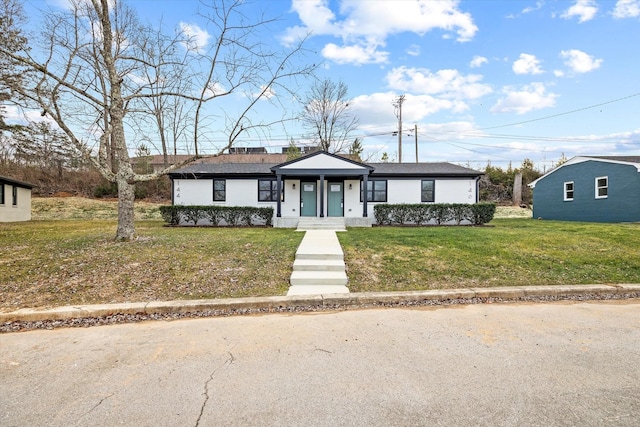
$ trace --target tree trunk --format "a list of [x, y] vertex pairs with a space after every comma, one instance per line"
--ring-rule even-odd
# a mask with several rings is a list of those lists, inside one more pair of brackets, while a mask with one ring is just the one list
[[512, 198], [514, 207], [515, 206], [520, 206], [522, 203], [522, 188], [523, 190], [522, 181], [522, 175], [521, 173], [517, 173], [514, 178], [513, 194], [513, 198]]
[[116, 241], [130, 241], [136, 238], [134, 219], [135, 184], [130, 184], [123, 175], [118, 174], [117, 178], [118, 196], [118, 223], [117, 228]]

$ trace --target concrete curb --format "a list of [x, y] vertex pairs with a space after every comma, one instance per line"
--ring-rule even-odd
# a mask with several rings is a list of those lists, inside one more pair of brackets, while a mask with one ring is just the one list
[[113, 316], [119, 314], [125, 315], [210, 312], [214, 315], [223, 315], [288, 309], [292, 311], [297, 307], [339, 308], [344, 307], [367, 307], [383, 305], [399, 305], [430, 301], [465, 300], [490, 298], [511, 301], [533, 298], [608, 296], [617, 296], [633, 294], [640, 295], [640, 284], [587, 285], [533, 286], [482, 288], [472, 288], [400, 292], [366, 292], [360, 293], [236, 298], [205, 300], [188, 300], [92, 305], [81, 305], [57, 307], [49, 309], [22, 309], [12, 312], [0, 313], [0, 323], [50, 321]]

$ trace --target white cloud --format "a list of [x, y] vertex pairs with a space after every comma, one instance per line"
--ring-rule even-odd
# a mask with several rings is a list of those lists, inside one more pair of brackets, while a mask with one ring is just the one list
[[421, 51], [420, 45], [412, 44], [406, 51], [408, 55], [415, 56], [419, 56]]
[[451, 69], [445, 70], [440, 70], [434, 73], [427, 69], [419, 68], [409, 68], [402, 66], [393, 69], [387, 74], [386, 79], [390, 88], [399, 91], [430, 95], [438, 95], [442, 97], [459, 100], [477, 99], [492, 92], [491, 86], [481, 83], [482, 76], [476, 74], [462, 75], [459, 71]]
[[277, 95], [275, 91], [274, 91], [272, 87], [267, 87], [263, 84], [260, 88], [260, 92], [253, 95], [255, 96], [259, 96], [264, 90], [264, 94], [262, 95], [264, 99], [270, 99]]
[[225, 94], [228, 90], [222, 85], [218, 82], [214, 82], [209, 84], [205, 92], [205, 97], [213, 97], [213, 96]]
[[553, 106], [558, 95], [551, 93], [547, 93], [543, 83], [535, 82], [526, 86], [519, 90], [509, 87], [504, 89], [505, 96], [499, 100], [489, 111], [496, 113], [507, 113], [514, 112], [518, 114], [524, 114], [531, 111]]
[[326, 34], [335, 31], [334, 25], [331, 23], [335, 20], [335, 15], [328, 6], [328, 1], [324, 0], [292, 0], [292, 7], [293, 11], [297, 12], [301, 21], [304, 23], [305, 27], [314, 32], [320, 34]]
[[537, 10], [541, 9], [544, 5], [546, 3], [542, 0], [538, 1], [537, 0], [535, 7], [527, 7], [524, 9], [523, 9], [521, 13], [524, 14], [530, 13]]
[[612, 14], [614, 18], [619, 19], [639, 17], [640, 15], [640, 0], [618, 0]]
[[473, 57], [473, 58], [469, 65], [470, 65], [471, 68], [477, 68], [482, 66], [483, 64], [488, 63], [488, 59], [485, 57], [479, 56], [477, 55]]
[[[379, 48], [385, 45], [386, 38], [391, 35], [406, 32], [412, 32], [421, 35], [438, 28], [448, 33], [455, 33], [459, 42], [470, 41], [478, 30], [469, 13], [464, 13], [458, 9], [459, 0], [442, 0], [438, 1], [422, 0], [401, 2], [386, 0], [375, 1], [375, 7], [369, 2], [358, 0], [341, 0], [339, 10], [340, 18], [331, 10], [328, 0], [292, 0], [292, 9], [300, 18], [302, 25], [288, 28], [282, 38], [283, 42], [289, 43], [305, 34], [316, 36], [333, 36], [342, 40], [343, 46], [339, 46], [335, 43], [328, 44], [322, 52], [335, 55], [328, 59], [338, 58], [342, 63], [353, 62], [362, 65], [363, 61], [378, 62], [383, 58], [387, 61], [388, 52], [378, 52]], [[353, 54], [352, 62], [349, 54]]]
[[565, 63], [574, 73], [584, 73], [592, 71], [600, 67], [603, 61], [602, 59], [593, 59], [595, 58], [579, 50], [575, 50], [561, 51], [560, 57], [566, 59]]
[[206, 49], [210, 36], [206, 30], [201, 29], [198, 25], [181, 22], [179, 24], [180, 30], [186, 38], [185, 44], [185, 48], [188, 50], [194, 51], [198, 53], [202, 53]]
[[565, 19], [570, 19], [576, 16], [579, 17], [579, 24], [590, 20], [594, 18], [596, 14], [598, 9], [596, 4], [594, 0], [576, 0], [576, 3], [564, 12], [561, 17]]
[[2, 105], [1, 108], [5, 111], [2, 111], [5, 121], [11, 124], [19, 124], [26, 125], [30, 122], [48, 122], [54, 129], [59, 129], [57, 123], [48, 115], [43, 116], [41, 110], [26, 110], [13, 105]]
[[533, 55], [521, 53], [519, 59], [514, 62], [512, 67], [513, 71], [517, 74], [530, 74], [534, 75], [544, 73], [540, 67], [540, 61]]
[[[352, 99], [351, 105], [353, 113], [359, 118], [359, 127], [371, 133], [377, 132], [381, 127], [385, 127], [391, 130], [396, 129], [398, 120], [394, 113], [393, 103], [397, 98], [398, 94], [394, 92], [386, 92], [359, 96]], [[443, 99], [439, 99], [429, 95], [406, 95], [402, 110], [403, 120], [407, 123], [416, 123], [428, 116], [444, 110], [448, 110], [457, 112], [465, 109], [467, 105], [458, 101]]]
[[339, 46], [333, 43], [328, 43], [322, 50], [322, 56], [340, 64], [352, 63], [353, 64], [358, 65], [370, 63], [383, 63], [387, 62], [388, 52], [378, 50], [376, 45], [357, 45]]

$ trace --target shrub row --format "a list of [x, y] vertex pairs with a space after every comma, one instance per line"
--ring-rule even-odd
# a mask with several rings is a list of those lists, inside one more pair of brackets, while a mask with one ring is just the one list
[[480, 225], [488, 223], [492, 220], [496, 210], [496, 205], [493, 203], [479, 203], [477, 204], [381, 204], [374, 206], [374, 214], [376, 221], [379, 225], [403, 225], [408, 224], [419, 225], [434, 224], [439, 225], [453, 222], [458, 225], [465, 221], [474, 225]]
[[165, 222], [171, 225], [179, 225], [183, 223], [192, 223], [196, 226], [199, 220], [207, 220], [212, 226], [220, 226], [223, 221], [228, 226], [240, 226], [262, 225], [271, 226], [274, 209], [271, 207], [251, 207], [219, 206], [170, 205], [172, 206], [160, 206], [160, 212]]

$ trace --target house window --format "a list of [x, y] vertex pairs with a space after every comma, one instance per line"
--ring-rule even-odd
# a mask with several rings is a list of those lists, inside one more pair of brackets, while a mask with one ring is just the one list
[[13, 206], [17, 206], [18, 202], [18, 188], [17, 186], [13, 186], [12, 191], [12, 204]]
[[608, 194], [608, 177], [597, 177], [595, 180], [595, 198], [598, 199], [603, 198], [607, 198]]
[[226, 201], [226, 180], [224, 179], [214, 179], [213, 182], [213, 201], [222, 201], [222, 202]]
[[425, 179], [427, 180], [422, 180], [421, 185], [421, 202], [435, 202], [435, 181], [432, 179]]
[[4, 205], [5, 203], [5, 188], [4, 184], [0, 184], [0, 205]]
[[574, 182], [572, 181], [570, 182], [565, 182], [564, 185], [564, 201], [572, 201], [574, 198]]
[[367, 180], [366, 196], [368, 202], [387, 202], [387, 180]]
[[[258, 202], [276, 202], [278, 197], [277, 186], [277, 180], [258, 180]], [[280, 199], [283, 203], [284, 199], [284, 186], [282, 186]]]

